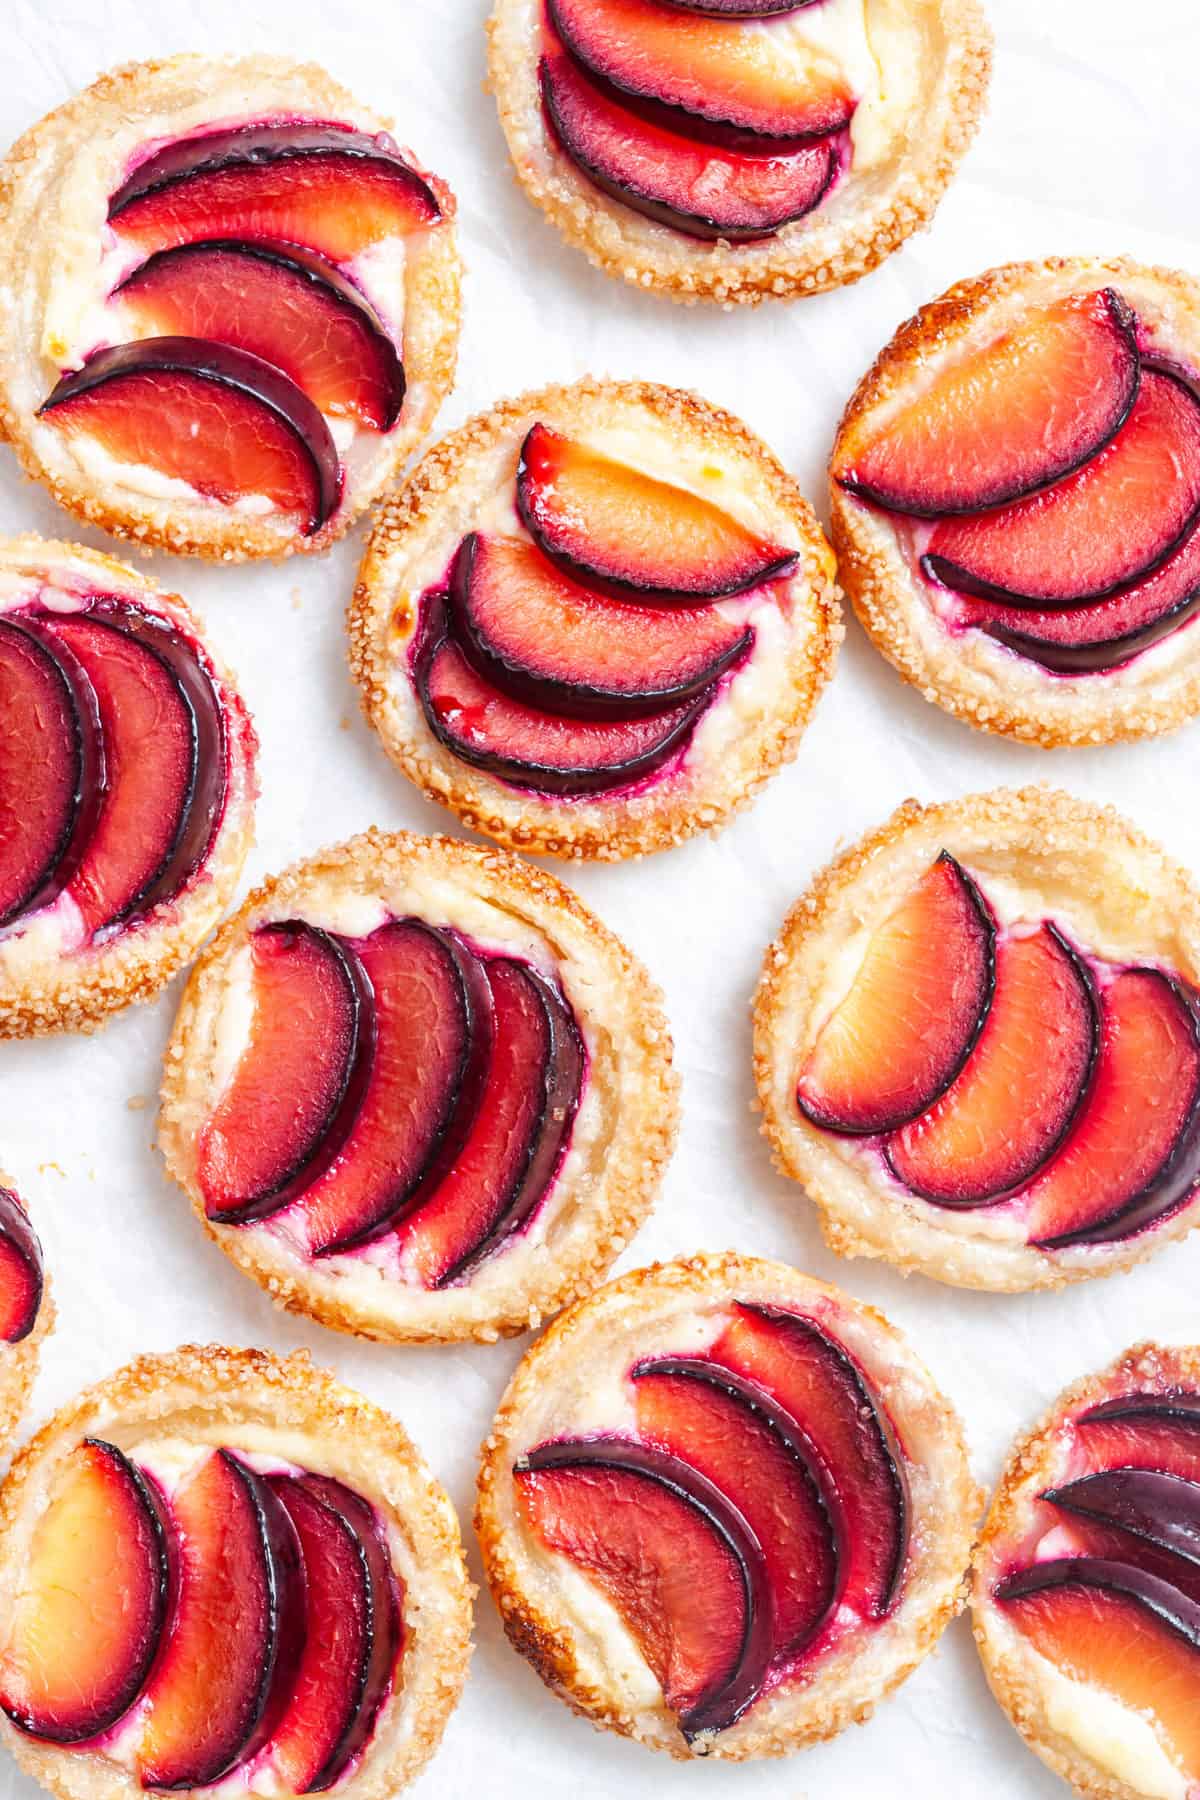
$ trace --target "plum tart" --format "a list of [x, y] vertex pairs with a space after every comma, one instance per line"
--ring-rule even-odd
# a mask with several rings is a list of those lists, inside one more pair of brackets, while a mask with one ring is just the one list
[[378, 496], [428, 429], [452, 380], [458, 332], [459, 278], [452, 194], [393, 138], [390, 123], [368, 111], [318, 67], [265, 57], [217, 59], [186, 55], [112, 71], [25, 133], [0, 167], [0, 237], [7, 273], [0, 299], [0, 420], [26, 471], [74, 515], [122, 537], [180, 552], [234, 560], [323, 550]]
[[684, 301], [748, 302], [816, 292], [858, 280], [928, 221], [974, 134], [986, 98], [992, 39], [978, 0], [498, 0], [490, 25], [489, 74], [518, 180], [534, 203], [605, 272]]
[[1079, 1793], [1100, 1800], [1190, 1800], [1200, 1782], [1200, 1350], [1143, 1343], [1132, 1348], [1107, 1369], [1070, 1387], [1014, 1450], [998, 1488], [976, 1553], [972, 1599], [976, 1640], [993, 1693], [1031, 1748]]
[[924, 808], [911, 801], [819, 875], [768, 952], [755, 1004], [755, 1066], [766, 1131], [783, 1172], [802, 1182], [823, 1210], [826, 1239], [841, 1254], [877, 1256], [957, 1285], [1012, 1291], [1053, 1286], [1130, 1267], [1196, 1224], [1200, 1197], [1200, 896], [1188, 875], [1117, 814], [1048, 790], [1029, 787]]
[[158, 1139], [169, 1167], [217, 1244], [280, 1303], [344, 1331], [391, 1341], [489, 1340], [528, 1328], [599, 1282], [649, 1209], [675, 1138], [677, 1103], [670, 1040], [658, 990], [630, 953], [554, 878], [502, 852], [452, 840], [372, 831], [268, 881], [221, 930], [192, 973], [168, 1050]]
[[253, 834], [257, 744], [251, 722], [231, 676], [185, 603], [143, 575], [103, 554], [30, 536], [0, 543], [0, 817], [7, 821], [0, 837], [0, 1036], [23, 1036], [63, 1029], [90, 1029], [120, 1007], [154, 995], [204, 941], [231, 897]]
[[10, 1180], [0, 1172], [0, 1448], [8, 1441], [24, 1409], [37, 1372], [41, 1346], [55, 1319], [41, 1243], [23, 1202]]
[[776, 459], [741, 423], [692, 395], [646, 383], [589, 380], [525, 395], [481, 415], [434, 448], [379, 514], [350, 610], [350, 660], [368, 718], [405, 775], [469, 826], [511, 847], [567, 857], [615, 859], [662, 848], [724, 823], [796, 749], [817, 697], [830, 674], [842, 629], [831, 551], [808, 505]]
[[334, 1791], [377, 1800], [408, 1784], [434, 1752], [460, 1692], [469, 1654], [471, 1596], [454, 1509], [395, 1420], [297, 1353], [285, 1360], [254, 1350], [190, 1346], [137, 1360], [64, 1406], [16, 1459], [0, 1504], [0, 1730], [20, 1765], [61, 1800], [112, 1800], [150, 1790], [289, 1795]]
[[1169, 731], [1200, 711], [1200, 639], [1189, 624], [1200, 605], [1200, 285], [1185, 275], [1128, 262], [1078, 258], [1007, 266], [958, 285], [903, 326], [858, 388], [845, 413], [832, 454], [832, 518], [841, 574], [861, 622], [879, 649], [924, 696], [977, 727], [1048, 746], [1116, 742]]
[[574, 1307], [529, 1351], [508, 1388], [484, 1451], [476, 1519], [488, 1579], [509, 1638], [551, 1688], [585, 1717], [678, 1757], [745, 1758], [786, 1754], [863, 1719], [927, 1654], [964, 1600], [966, 1566], [981, 1497], [972, 1482], [957, 1418], [903, 1338], [877, 1313], [837, 1290], [784, 1266], [727, 1253], [638, 1270]]

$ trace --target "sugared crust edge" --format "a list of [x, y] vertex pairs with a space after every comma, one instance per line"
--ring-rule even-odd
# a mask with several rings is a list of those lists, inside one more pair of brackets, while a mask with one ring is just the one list
[[[111, 1422], [132, 1411], [139, 1418], [194, 1404], [234, 1422], [248, 1405], [319, 1438], [334, 1438], [350, 1430], [398, 1474], [408, 1494], [404, 1513], [376, 1494], [372, 1501], [386, 1507], [425, 1571], [434, 1573], [449, 1603], [443, 1618], [422, 1617], [422, 1640], [406, 1650], [406, 1686], [419, 1679], [425, 1703], [416, 1710], [411, 1733], [398, 1747], [382, 1777], [373, 1770], [367, 1788], [372, 1797], [396, 1792], [412, 1781], [435, 1751], [461, 1692], [471, 1654], [472, 1594], [453, 1506], [396, 1419], [325, 1371], [314, 1367], [306, 1349], [281, 1358], [260, 1349], [185, 1345], [169, 1353], [143, 1355], [66, 1403], [19, 1453], [0, 1492], [0, 1558], [43, 1455], [65, 1452], [102, 1421]], [[3, 1720], [0, 1731], [19, 1765], [60, 1800], [79, 1800], [80, 1786], [60, 1778], [70, 1753], [32, 1740]], [[360, 1786], [357, 1772], [338, 1785], [339, 1794], [352, 1795]], [[143, 1789], [128, 1777], [116, 1787], [137, 1797]], [[417, 1650], [420, 1670], [407, 1666]]]
[[[340, 1332], [397, 1343], [490, 1342], [536, 1328], [545, 1317], [592, 1292], [649, 1215], [676, 1142], [679, 1119], [679, 1085], [661, 990], [625, 945], [555, 876], [507, 852], [454, 839], [373, 829], [325, 850], [262, 882], [221, 928], [191, 971], [164, 1059], [158, 1142], [171, 1177], [185, 1190], [208, 1237], [282, 1309], [307, 1315]], [[636, 1015], [630, 1037], [637, 1039], [638, 1077], [632, 1111], [622, 1124], [620, 1149], [606, 1165], [603, 1189], [592, 1205], [597, 1225], [573, 1261], [552, 1260], [544, 1279], [523, 1291], [519, 1301], [481, 1321], [454, 1313], [453, 1290], [447, 1288], [444, 1321], [436, 1331], [404, 1322], [402, 1289], [397, 1289], [397, 1316], [386, 1328], [366, 1323], [358, 1310], [298, 1272], [289, 1279], [264, 1266], [256, 1252], [254, 1232], [216, 1226], [206, 1216], [202, 1193], [190, 1175], [188, 1147], [176, 1119], [188, 1077], [187, 1042], [203, 988], [245, 929], [244, 921], [266, 903], [302, 902], [309, 881], [357, 867], [368, 874], [389, 862], [410, 863], [419, 859], [453, 873], [456, 866], [494, 873], [495, 887], [531, 904], [533, 920], [563, 911], [584, 929], [607, 965], [607, 978], [627, 995]]]
[[892, 1339], [901, 1336], [879, 1310], [801, 1272], [729, 1251], [650, 1265], [624, 1275], [562, 1313], [525, 1355], [510, 1381], [481, 1450], [474, 1523], [489, 1589], [511, 1646], [528, 1661], [547, 1687], [599, 1730], [606, 1727], [684, 1762], [699, 1758], [735, 1762], [786, 1755], [834, 1737], [851, 1724], [865, 1722], [933, 1650], [945, 1628], [966, 1605], [970, 1549], [984, 1496], [973, 1479], [959, 1416], [927, 1375], [923, 1405], [936, 1411], [939, 1429], [957, 1465], [938, 1518], [955, 1548], [945, 1558], [964, 1570], [927, 1609], [886, 1679], [865, 1701], [844, 1692], [807, 1709], [812, 1715], [802, 1727], [786, 1730], [751, 1711], [738, 1722], [733, 1744], [726, 1733], [692, 1748], [676, 1730], [668, 1736], [649, 1736], [610, 1695], [583, 1679], [567, 1634], [529, 1598], [508, 1548], [508, 1531], [497, 1502], [497, 1489], [510, 1479], [509, 1444], [527, 1396], [541, 1384], [543, 1352], [560, 1350], [588, 1320], [590, 1311], [611, 1296], [653, 1298], [661, 1291], [705, 1301], [765, 1271], [792, 1281], [807, 1294], [829, 1294], [851, 1309], [861, 1322], [877, 1324]]
[[[616, 861], [667, 849], [700, 832], [716, 833], [751, 802], [768, 780], [795, 757], [817, 701], [832, 676], [844, 629], [832, 552], [810, 505], [776, 456], [741, 420], [692, 392], [643, 381], [616, 381], [589, 377], [572, 384], [557, 384], [496, 403], [430, 448], [404, 484], [378, 510], [347, 611], [348, 661], [364, 714], [393, 762], [429, 799], [451, 810], [465, 826], [512, 850], [576, 860]], [[387, 722], [388, 660], [384, 651], [387, 563], [407, 532], [437, 513], [441, 493], [453, 484], [471, 453], [500, 439], [529, 412], [611, 394], [644, 406], [659, 418], [751, 457], [801, 535], [800, 561], [808, 566], [813, 633], [805, 655], [792, 657], [790, 705], [777, 713], [774, 734], [748, 766], [733, 767], [721, 793], [708, 786], [680, 797], [679, 804], [630, 820], [619, 792], [608, 806], [612, 824], [596, 830], [574, 818], [571, 803], [521, 791], [458, 762], [423, 729], [421, 740], [392, 733]], [[467, 797], [467, 784], [491, 791], [486, 808]]]

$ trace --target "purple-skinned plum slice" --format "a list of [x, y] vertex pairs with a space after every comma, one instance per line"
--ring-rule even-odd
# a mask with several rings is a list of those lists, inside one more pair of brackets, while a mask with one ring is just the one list
[[696, 696], [745, 655], [753, 641], [753, 629], [740, 620], [725, 618], [714, 606], [662, 607], [634, 604], [588, 590], [561, 573], [532, 546], [521, 540], [470, 534], [459, 549], [450, 586], [456, 639], [485, 678], [526, 704], [571, 716], [628, 716], [665, 709]]
[[170, 1789], [209, 1786], [250, 1755], [273, 1733], [292, 1687], [304, 1631], [304, 1576], [298, 1537], [288, 1514], [266, 1480], [227, 1449], [208, 1453], [171, 1497], [171, 1517], [178, 1548], [178, 1582], [170, 1628], [146, 1688], [147, 1704], [136, 1754], [138, 1774], [144, 1787]]
[[158, 1651], [166, 1625], [170, 1584], [170, 1546], [161, 1503], [154, 1488], [117, 1447], [90, 1438], [71, 1452], [33, 1534], [27, 1569], [13, 1608], [10, 1634], [0, 1666], [0, 1704], [10, 1720], [29, 1735], [62, 1745], [86, 1742], [111, 1728], [135, 1702]]
[[1086, 1095], [1098, 1054], [1101, 1013], [1088, 967], [1054, 925], [1045, 925], [1029, 936], [1003, 938], [997, 948], [995, 993], [987, 1022], [959, 1077], [932, 1108], [888, 1139], [885, 1154], [893, 1174], [911, 1192], [942, 1206], [982, 1206], [1022, 1188], [1049, 1160], [1066, 1137]]
[[373, 431], [389, 431], [399, 416], [405, 392], [404, 370], [393, 339], [366, 297], [329, 261], [296, 245], [217, 239], [177, 246], [150, 256], [115, 292], [149, 335], [185, 337], [223, 343], [256, 356], [281, 369], [324, 413], [349, 418]]
[[87, 677], [69, 649], [46, 641], [36, 630], [11, 618], [0, 621], [0, 926], [52, 903], [72, 878], [93, 827], [104, 780], [104, 754], [97, 700]]
[[956, 1080], [986, 1023], [994, 989], [995, 925], [974, 881], [954, 858], [944, 851], [872, 936], [851, 987], [819, 1032], [802, 1069], [797, 1088], [798, 1107], [814, 1125], [844, 1134], [869, 1135], [895, 1129], [923, 1113]]
[[1200, 1483], [1200, 1395], [1177, 1388], [1161, 1392], [1136, 1392], [1115, 1396], [1088, 1409], [1075, 1420], [1078, 1445], [1092, 1470], [1115, 1466], [1151, 1469]]
[[673, 5], [684, 11], [721, 18], [734, 18], [753, 19], [774, 17], [792, 13], [814, 4], [821, 0], [666, 0], [667, 4]]
[[774, 1599], [773, 1662], [797, 1655], [828, 1619], [838, 1591], [839, 1545], [821, 1488], [827, 1473], [815, 1460], [808, 1441], [792, 1419], [763, 1388], [705, 1357], [665, 1357], [639, 1363], [632, 1371], [639, 1438], [654, 1448], [672, 1455], [698, 1470], [734, 1503], [760, 1543]]
[[169, 144], [139, 164], [109, 200], [108, 219], [120, 236], [134, 239], [147, 253], [204, 238], [260, 239], [300, 245], [342, 263], [385, 238], [423, 231], [438, 223], [443, 213], [431, 186], [406, 162], [390, 139], [336, 127], [291, 121], [206, 133]]
[[556, 987], [527, 964], [496, 958], [482, 965], [493, 997], [494, 1032], [486, 1079], [468, 1136], [444, 1177], [396, 1227], [399, 1251], [429, 1288], [444, 1287], [467, 1278], [485, 1257], [495, 1253], [528, 1222], [549, 1191], [570, 1133], [581, 1093], [585, 1054], [573, 1015]]
[[301, 1195], [295, 1205], [312, 1255], [329, 1256], [375, 1240], [451, 1168], [470, 1131], [486, 1076], [493, 1031], [491, 994], [477, 958], [453, 933], [440, 931], [414, 918], [388, 923], [351, 946], [373, 993], [374, 1049], [353, 1124], [336, 1158]]
[[758, 155], [744, 149], [699, 141], [673, 129], [661, 118], [621, 105], [611, 92], [594, 82], [570, 56], [557, 51], [542, 58], [539, 82], [547, 117], [565, 154], [601, 190], [642, 215], [699, 239], [747, 242], [766, 237], [815, 210], [827, 193], [840, 167], [837, 141], [824, 139]]
[[456, 757], [515, 786], [563, 795], [611, 790], [630, 785], [655, 771], [685, 742], [710, 701], [707, 692], [660, 713], [624, 720], [570, 718], [523, 705], [482, 679], [432, 616], [416, 669], [418, 692], [427, 721], [436, 738]]
[[44, 1291], [44, 1261], [40, 1241], [19, 1198], [8, 1189], [0, 1187], [0, 1343], [13, 1344], [29, 1336], [36, 1323]]
[[1071, 1134], [1033, 1189], [1027, 1222], [1031, 1239], [1044, 1249], [1118, 1241], [1150, 1226], [1184, 1202], [1200, 1180], [1200, 999], [1186, 984], [1153, 968], [1122, 970], [1104, 991], [1099, 1055], [1095, 1077]]
[[926, 573], [946, 586], [968, 595], [1041, 609], [1075, 605], [1106, 596], [1149, 575], [1172, 553], [1200, 516], [1200, 403], [1185, 382], [1165, 371], [1144, 366], [1138, 393], [1126, 422], [1109, 444], [1075, 473], [1042, 492], [989, 511], [937, 523], [922, 562]]
[[1109, 288], [1093, 294], [1066, 296], [1030, 311], [1000, 337], [948, 362], [915, 399], [875, 424], [869, 416], [849, 426], [842, 438], [835, 476], [842, 488], [890, 511], [929, 518], [975, 512], [1013, 502], [1055, 484], [1090, 461], [1124, 425], [1138, 392], [1141, 365], [1133, 316], [1118, 293]]
[[815, 1465], [824, 1471], [822, 1490], [837, 1529], [839, 1549], [838, 1605], [849, 1605], [864, 1618], [884, 1618], [899, 1599], [907, 1566], [911, 1512], [903, 1451], [886, 1412], [865, 1375], [845, 1348], [815, 1320], [767, 1304], [738, 1302], [711, 1356], [766, 1391], [803, 1433]]
[[594, 75], [621, 92], [675, 110], [683, 127], [695, 121], [734, 132], [784, 141], [827, 134], [846, 127], [854, 113], [854, 100], [839, 70], [827, 55], [791, 43], [786, 57], [762, 25], [662, 6], [654, 0], [547, 0], [549, 22], [569, 51]]
[[514, 1476], [527, 1525], [546, 1547], [569, 1558], [584, 1571], [619, 1612], [663, 1690], [664, 1698], [688, 1741], [731, 1726], [760, 1692], [771, 1653], [772, 1604], [761, 1549], [741, 1514], [709, 1480], [686, 1463], [648, 1447], [620, 1439], [562, 1440], [542, 1445], [515, 1465]]
[[241, 1225], [273, 1214], [292, 1202], [339, 1154], [357, 1114], [371, 1066], [375, 1038], [374, 997], [358, 959], [335, 936], [299, 920], [261, 925], [248, 944], [254, 1005], [248, 1041], [229, 1082], [200, 1135], [196, 1172], [210, 1219]]
[[1040, 1497], [1060, 1510], [1123, 1532], [1158, 1550], [1200, 1567], [1200, 1484], [1175, 1474], [1151, 1470], [1119, 1468], [1098, 1471], [1060, 1487], [1047, 1490]]
[[250, 496], [264, 496], [282, 512], [299, 514], [303, 535], [314, 535], [336, 510], [342, 491], [342, 468], [329, 427], [316, 404], [283, 372], [261, 358], [227, 345], [184, 336], [141, 339], [95, 352], [78, 370], [63, 375], [38, 412], [62, 431], [97, 437], [117, 461], [150, 467], [188, 484], [203, 496], [225, 505]]
[[727, 597], [789, 573], [797, 554], [761, 537], [729, 513], [707, 499], [617, 461], [538, 422], [526, 436], [518, 461], [517, 500], [520, 517], [539, 548], [573, 580], [634, 600], [690, 603]]

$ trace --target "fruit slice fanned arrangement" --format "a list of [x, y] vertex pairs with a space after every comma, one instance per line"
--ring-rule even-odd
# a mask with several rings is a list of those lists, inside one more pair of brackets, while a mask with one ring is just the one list
[[1200, 404], [1194, 372], [1161, 351], [1117, 285], [1031, 304], [995, 338], [952, 352], [915, 398], [848, 423], [835, 450], [833, 473], [839, 488], [886, 514], [908, 545], [951, 633], [979, 632], [1056, 675], [1078, 676], [1117, 669], [1185, 624], [1200, 603]]
[[856, 101], [831, 54], [796, 38], [786, 14], [800, 14], [805, 0], [767, 8], [669, 5], [665, 0], [548, 0], [538, 78], [547, 123], [560, 150], [597, 188], [637, 212], [692, 238], [733, 243], [763, 240], [818, 207], [851, 157], [848, 131]]
[[798, 559], [700, 495], [624, 464], [539, 422], [526, 434], [519, 457], [514, 497], [527, 538], [471, 532], [456, 551], [447, 586], [427, 593], [414, 654], [414, 677], [428, 724], [441, 743], [458, 757], [512, 784], [566, 796], [624, 788], [661, 768], [689, 736], [728, 674], [751, 652], [756, 636], [746, 614], [769, 583], [788, 577]]

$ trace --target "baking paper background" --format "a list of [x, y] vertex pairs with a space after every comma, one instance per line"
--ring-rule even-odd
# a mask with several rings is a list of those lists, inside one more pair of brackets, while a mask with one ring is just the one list
[[[1070, 252], [1125, 253], [1200, 270], [1196, 230], [1200, 27], [1192, 0], [990, 0], [999, 43], [990, 116], [932, 227], [854, 289], [733, 314], [676, 307], [605, 278], [565, 245], [514, 185], [491, 101], [483, 93], [483, 0], [0, 0], [0, 137], [5, 143], [112, 63], [181, 51], [282, 53], [320, 61], [379, 111], [456, 190], [467, 275], [459, 380], [438, 429], [527, 387], [595, 372], [689, 385], [739, 412], [778, 452], [822, 510], [823, 469], [835, 422], [853, 383], [904, 316], [956, 279], [1009, 259]], [[983, 737], [928, 706], [873, 652], [851, 621], [837, 673], [795, 762], [727, 832], [633, 866], [563, 870], [591, 906], [632, 945], [664, 987], [683, 1081], [683, 1134], [655, 1215], [619, 1265], [725, 1246], [791, 1261], [885, 1310], [906, 1331], [964, 1417], [977, 1476], [991, 1484], [1010, 1441], [1068, 1381], [1142, 1336], [1200, 1338], [1200, 1236], [1128, 1275], [1025, 1298], [967, 1294], [826, 1251], [803, 1191], [774, 1173], [751, 1111], [748, 1004], [764, 947], [815, 868], [909, 795], [936, 800], [999, 784], [1043, 780], [1118, 807], [1200, 870], [1200, 726], [1140, 747], [1043, 753]], [[209, 1243], [152, 1149], [160, 1059], [181, 983], [153, 1006], [127, 1013], [96, 1037], [0, 1045], [0, 1163], [18, 1179], [44, 1241], [59, 1315], [21, 1436], [76, 1390], [136, 1353], [210, 1339], [289, 1350], [299, 1346], [400, 1416], [453, 1496], [468, 1536], [476, 1450], [525, 1339], [488, 1348], [407, 1349], [361, 1344], [282, 1314]], [[577, 1800], [805, 1800], [986, 1792], [990, 1800], [1051, 1800], [1067, 1791], [1026, 1751], [989, 1697], [964, 1620], [871, 1723], [785, 1763], [678, 1765], [575, 1719], [507, 1647], [487, 1596], [480, 1595], [471, 1679], [439, 1754], [415, 1790], [419, 1800], [527, 1800], [532, 1790]], [[456, 831], [457, 824], [407, 786], [362, 723], [343, 657], [343, 614], [364, 532], [328, 555], [275, 567], [220, 568], [158, 556], [153, 573], [191, 599], [240, 677], [262, 738], [258, 841], [242, 885], [370, 824]], [[61, 514], [0, 447], [0, 532], [33, 529], [125, 552]], [[0, 1800], [33, 1800], [37, 1790], [0, 1751]]]

